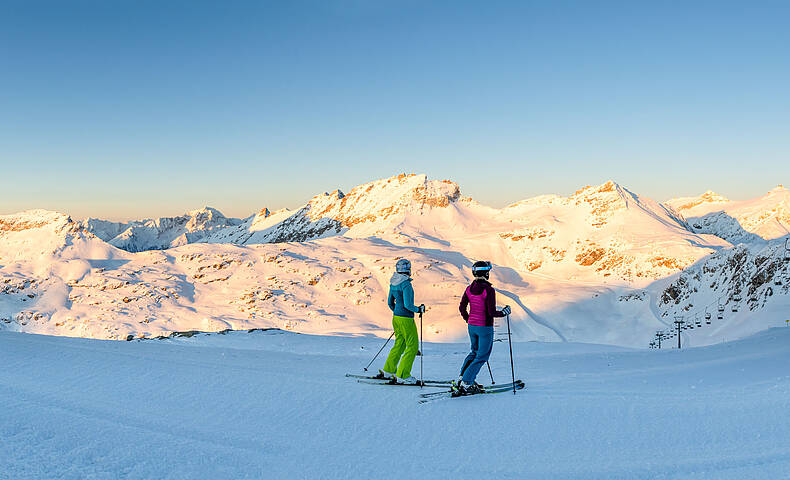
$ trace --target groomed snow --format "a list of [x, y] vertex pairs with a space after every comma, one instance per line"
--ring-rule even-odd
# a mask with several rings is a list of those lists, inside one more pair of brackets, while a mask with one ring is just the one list
[[[204, 335], [176, 340], [123, 342], [43, 336], [0, 331], [0, 478], [17, 479], [144, 479], [291, 478], [366, 479], [377, 478], [710, 479], [785, 478], [790, 470], [790, 370], [790, 328], [775, 328], [740, 341], [687, 350], [637, 350], [585, 344], [527, 342], [514, 344], [517, 376], [527, 381], [523, 392], [445, 400], [418, 406], [418, 388], [365, 385], [343, 377], [346, 372], [359, 373], [381, 344], [381, 339], [298, 335], [279, 331]], [[425, 374], [433, 378], [452, 377], [466, 352], [465, 344], [426, 344]], [[510, 375], [506, 343], [496, 343], [491, 362], [496, 380], [505, 381]], [[478, 379], [488, 382], [485, 370]]]

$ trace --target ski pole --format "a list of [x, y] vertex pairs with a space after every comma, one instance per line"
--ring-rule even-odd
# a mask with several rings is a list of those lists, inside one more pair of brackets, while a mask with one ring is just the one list
[[422, 305], [420, 310], [420, 370], [420, 384], [421, 390], [423, 387], [423, 359], [424, 355], [423, 342], [423, 313], [424, 305]]
[[510, 316], [508, 313], [507, 317], [508, 337], [509, 348], [510, 354], [511, 369], [513, 385], [513, 391], [514, 395], [516, 394], [515, 377], [514, 372], [514, 368], [512, 348], [510, 322], [509, 320]]
[[389, 337], [377, 353], [370, 362], [364, 369], [364, 371], [367, 371], [370, 366], [375, 360], [393, 336], [395, 332], [393, 331]]
[[488, 368], [490, 374], [492, 385], [496, 384], [495, 383], [492, 373], [490, 365], [488, 361], [486, 361], [486, 364]]

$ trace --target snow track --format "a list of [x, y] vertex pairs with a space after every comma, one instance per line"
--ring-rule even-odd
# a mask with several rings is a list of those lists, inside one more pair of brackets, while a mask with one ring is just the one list
[[[787, 443], [790, 405], [789, 329], [773, 329], [741, 341], [681, 351], [637, 351], [615, 347], [567, 343], [515, 343], [516, 375], [526, 381], [528, 388], [517, 395], [476, 396], [418, 406], [418, 390], [358, 384], [342, 374], [360, 370], [380, 344], [380, 339], [309, 336], [278, 332], [237, 333], [148, 342], [119, 342], [51, 337], [0, 332], [0, 405], [0, 479], [69, 478], [409, 478], [476, 477], [572, 479], [708, 479], [781, 478], [790, 470], [790, 447]], [[454, 376], [466, 348], [455, 344], [426, 344], [426, 374], [436, 378]], [[496, 343], [491, 362], [496, 380], [510, 377], [507, 348]]]

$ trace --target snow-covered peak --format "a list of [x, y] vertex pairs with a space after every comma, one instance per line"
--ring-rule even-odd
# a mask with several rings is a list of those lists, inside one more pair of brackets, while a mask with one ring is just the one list
[[571, 196], [572, 198], [578, 195], [583, 194], [590, 194], [603, 193], [616, 192], [620, 193], [622, 191], [622, 187], [616, 182], [612, 180], [609, 180], [604, 183], [596, 186], [588, 185], [578, 190]]
[[666, 202], [687, 218], [695, 231], [717, 235], [733, 243], [749, 242], [776, 239], [790, 233], [790, 192], [780, 184], [762, 196], [754, 199], [742, 201], [732, 201], [722, 196], [709, 191], [699, 197], [674, 199]]
[[608, 217], [618, 210], [622, 210], [628, 208], [629, 202], [635, 200], [635, 196], [615, 182], [610, 180], [603, 184], [596, 186], [588, 186], [576, 192], [567, 199], [577, 205], [586, 204], [590, 206], [593, 214], [602, 218]]
[[421, 216], [435, 210], [448, 207], [460, 199], [460, 190], [457, 184], [449, 181], [428, 180], [426, 175], [402, 174], [356, 186], [347, 195], [339, 190], [315, 196], [303, 207], [277, 224], [272, 224], [268, 230], [249, 236], [245, 243], [261, 243], [303, 241], [341, 234], [358, 237], [383, 234], [412, 216]]
[[780, 185], [763, 196], [753, 200], [741, 202], [735, 202], [727, 208], [726, 212], [737, 219], [743, 228], [767, 240], [778, 238], [790, 234], [790, 191]]
[[191, 217], [208, 218], [226, 218], [220, 211], [215, 208], [208, 206], [201, 207], [202, 208], [186, 212], [185, 216]]
[[349, 228], [360, 223], [382, 221], [394, 216], [410, 213], [420, 213], [428, 209], [446, 207], [460, 198], [460, 190], [457, 184], [449, 181], [428, 180], [426, 175], [403, 174], [354, 187], [347, 195], [337, 190], [333, 193], [314, 197], [308, 205], [307, 215], [313, 220], [324, 218], [330, 218], [339, 222], [345, 227]]
[[712, 205], [728, 203], [730, 201], [726, 197], [710, 190], [707, 191], [696, 197], [683, 197], [672, 199], [666, 202], [665, 203], [677, 211], [682, 214], [701, 205]]
[[528, 270], [568, 279], [590, 279], [600, 276], [637, 283], [649, 279], [654, 279], [669, 275], [693, 263], [716, 248], [727, 246], [726, 242], [714, 237], [702, 237], [691, 232], [683, 218], [671, 209], [649, 198], [640, 196], [613, 181], [608, 181], [600, 185], [584, 187], [568, 197], [546, 196], [522, 202], [502, 210], [501, 218], [507, 222], [507, 231], [500, 230], [499, 235], [515, 260]]
[[8, 215], [0, 215], [0, 234], [6, 233], [45, 228], [56, 231], [73, 228], [74, 224], [69, 216], [58, 212], [51, 211], [40, 209], [34, 209]]
[[[229, 219], [216, 209], [208, 206], [201, 209], [188, 212], [183, 216], [187, 219], [187, 221], [184, 227], [188, 232], [192, 232], [200, 230], [210, 229], [216, 227], [223, 227], [228, 225]], [[239, 223], [237, 222], [229, 222], [232, 223]]]
[[53, 258], [68, 259], [95, 258], [115, 258], [121, 253], [85, 230], [67, 215], [62, 213], [44, 210], [30, 210], [10, 215], [0, 215], [0, 263], [22, 261], [30, 262], [39, 271], [48, 270]]

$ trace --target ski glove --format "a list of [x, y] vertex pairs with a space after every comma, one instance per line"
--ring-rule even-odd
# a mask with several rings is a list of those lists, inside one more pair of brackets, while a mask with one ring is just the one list
[[510, 315], [511, 313], [511, 309], [509, 305], [508, 305], [504, 307], [501, 312], [505, 315]]
[[419, 313], [425, 313], [426, 309], [426, 306], [423, 304], [422, 304], [418, 307]]

